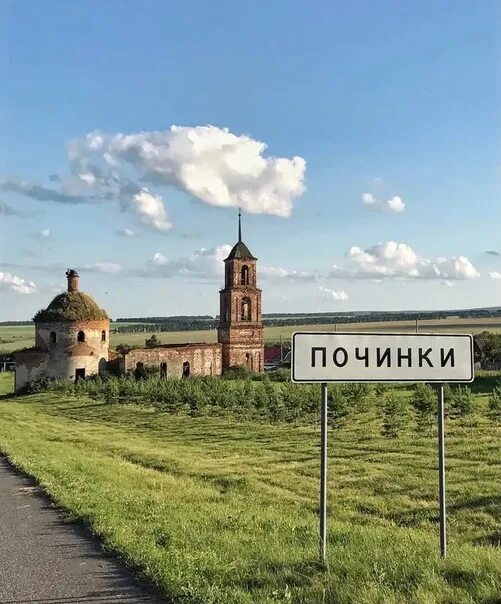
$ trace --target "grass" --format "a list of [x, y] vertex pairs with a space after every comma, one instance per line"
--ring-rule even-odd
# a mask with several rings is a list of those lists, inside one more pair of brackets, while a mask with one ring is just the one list
[[[438, 556], [437, 447], [435, 431], [418, 431], [409, 416], [399, 438], [381, 437], [381, 417], [377, 408], [352, 417], [341, 429], [329, 431], [329, 522], [328, 569], [322, 569], [317, 562], [317, 532], [319, 432], [310, 426], [295, 427], [224, 418], [176, 416], [146, 405], [107, 405], [88, 399], [46, 393], [0, 401], [0, 448], [23, 470], [36, 477], [57, 502], [71, 512], [71, 518], [84, 520], [109, 546], [123, 553], [125, 559], [153, 580], [178, 604], [318, 603], [343, 604], [499, 604], [501, 590], [500, 523], [501, 519], [500, 428], [480, 413], [464, 427], [459, 420], [447, 420], [447, 492], [450, 556], [444, 561]], [[486, 405], [486, 394], [475, 395], [478, 407]]]
[[3, 395], [12, 393], [14, 389], [14, 372], [0, 372], [0, 396]]
[[[115, 348], [119, 344], [139, 345], [143, 346], [146, 339], [155, 333], [163, 343], [217, 342], [217, 330], [203, 330], [201, 331], [171, 332], [148, 332], [111, 334], [110, 339], [111, 348]], [[501, 333], [501, 319], [451, 319], [419, 321], [419, 328], [422, 332], [477, 333], [486, 330], [496, 333]], [[34, 346], [34, 326], [0, 326], [0, 353], [11, 352], [20, 348]], [[415, 328], [415, 321], [381, 322], [342, 324], [338, 325], [339, 331], [378, 331], [413, 332]], [[265, 340], [269, 342], [277, 342], [281, 337], [285, 340], [289, 340], [294, 331], [334, 331], [334, 324], [325, 325], [302, 325], [283, 327], [265, 327], [264, 332]], [[124, 324], [112, 324], [112, 328]]]

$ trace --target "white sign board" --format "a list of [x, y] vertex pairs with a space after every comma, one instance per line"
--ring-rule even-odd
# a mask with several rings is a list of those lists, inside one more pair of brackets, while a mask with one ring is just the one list
[[473, 361], [473, 339], [471, 335], [435, 334], [418, 333], [414, 334], [386, 333], [294, 332], [292, 339], [292, 360], [291, 369], [293, 382], [424, 382], [428, 383], [469, 382], [474, 380]]

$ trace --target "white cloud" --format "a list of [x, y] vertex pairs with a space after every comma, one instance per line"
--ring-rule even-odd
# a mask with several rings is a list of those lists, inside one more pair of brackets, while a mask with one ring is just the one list
[[286, 217], [290, 216], [293, 206], [293, 199], [304, 192], [305, 159], [296, 155], [292, 158], [264, 157], [267, 145], [246, 135], [235, 135], [227, 129], [209, 125], [192, 127], [171, 126], [168, 130], [125, 134], [105, 135], [98, 132], [89, 133], [85, 138], [71, 142], [69, 154], [74, 173], [82, 180], [83, 174], [88, 185], [90, 172], [99, 180], [100, 175], [105, 174], [117, 176], [132, 167], [141, 181], [151, 184], [172, 186], [185, 192], [210, 205], [225, 207], [241, 207], [248, 212], [270, 214]]
[[152, 262], [157, 266], [161, 266], [167, 264], [167, 258], [163, 255], [160, 253], [155, 253]]
[[108, 273], [117, 273], [121, 271], [121, 267], [119, 264], [112, 262], [97, 262], [99, 263], [85, 265], [84, 270], [95, 272]]
[[390, 199], [385, 202], [385, 206], [387, 207], [388, 211], [399, 213], [404, 212], [405, 208], [405, 204], [402, 199], [398, 196], [394, 196], [394, 197]]
[[232, 248], [230, 245], [225, 244], [208, 249], [202, 248], [194, 253], [188, 258], [177, 260], [174, 264], [179, 273], [193, 275], [203, 277], [212, 277], [224, 275], [224, 265], [223, 261], [229, 254]]
[[246, 135], [235, 135], [227, 129], [208, 125], [191, 127], [171, 126], [168, 130], [111, 135], [93, 132], [68, 144], [69, 175], [52, 179], [54, 187], [47, 187], [23, 181], [0, 180], [0, 189], [23, 195], [41, 202], [54, 202], [64, 204], [91, 204], [115, 203], [123, 210], [133, 210], [144, 225], [166, 233], [172, 226], [161, 196], [144, 188], [166, 185], [186, 193], [209, 205], [224, 207], [240, 207], [250, 213], [270, 214], [285, 217], [291, 216], [294, 199], [304, 193], [305, 160], [297, 155], [291, 158], [265, 156], [267, 145]]
[[401, 213], [405, 211], [405, 203], [400, 196], [395, 196], [385, 202], [381, 202], [376, 199], [372, 193], [363, 193], [361, 196], [361, 200], [363, 204], [369, 207], [374, 210], [382, 212], [397, 213]]
[[137, 276], [150, 277], [164, 277], [185, 276], [212, 279], [221, 277], [224, 273], [224, 265], [223, 260], [228, 256], [231, 249], [230, 245], [225, 244], [208, 249], [202, 248], [196, 251], [190, 256], [173, 260], [168, 260], [164, 255], [159, 252], [155, 253], [153, 257], [147, 264], [147, 268], [132, 272]]
[[348, 294], [343, 290], [336, 291], [325, 287], [319, 286], [319, 290], [323, 297], [331, 301], [344, 301], [349, 299]]
[[449, 281], [453, 280], [474, 279], [480, 276], [478, 272], [466, 256], [453, 256], [449, 258], [439, 258], [434, 260], [419, 256], [412, 248], [404, 243], [390, 242], [380, 243], [364, 250], [357, 246], [353, 246], [348, 253], [348, 267], [333, 266], [329, 274], [332, 277], [355, 279], [374, 279], [378, 280], [387, 278], [400, 279], [439, 279]]
[[494, 272], [489, 272], [489, 277], [492, 279], [501, 279], [501, 273], [496, 271], [492, 271]]
[[372, 205], [376, 203], [376, 200], [372, 194], [373, 193], [363, 193], [361, 197], [362, 202], [366, 205]]
[[52, 239], [52, 235], [50, 229], [46, 228], [29, 235], [32, 237], [32, 238], [41, 242], [47, 242], [51, 240]]
[[280, 267], [266, 266], [266, 265], [257, 270], [260, 277], [272, 279], [282, 279], [304, 281], [316, 280], [316, 275], [310, 272]]
[[162, 200], [161, 196], [157, 196], [149, 193], [148, 189], [144, 188], [138, 193], [132, 196], [132, 204], [141, 221], [146, 225], [160, 231], [167, 231], [172, 228], [172, 224], [169, 219]]
[[34, 282], [28, 281], [10, 273], [0, 271], [0, 287], [11, 290], [17, 293], [24, 294], [31, 294], [36, 292], [36, 286]]
[[124, 228], [126, 229], [118, 230], [117, 229], [116, 234], [120, 236], [127, 237], [134, 237], [136, 236], [136, 232], [133, 230], [129, 228]]

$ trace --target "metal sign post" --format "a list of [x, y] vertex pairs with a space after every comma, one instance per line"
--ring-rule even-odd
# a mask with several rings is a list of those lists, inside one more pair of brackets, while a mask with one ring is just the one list
[[439, 480], [439, 512], [440, 534], [440, 547], [441, 557], [445, 559], [447, 552], [446, 527], [446, 514], [445, 491], [445, 447], [444, 424], [444, 388], [442, 383], [438, 387], [438, 442]]
[[322, 383], [321, 421], [320, 514], [320, 557], [323, 564], [326, 560], [327, 530], [327, 418], [328, 382], [388, 383], [397, 382], [438, 384], [438, 434], [440, 542], [441, 557], [445, 557], [447, 552], [446, 532], [445, 476], [444, 401], [444, 383], [468, 383], [474, 380], [473, 349], [473, 337], [467, 334], [419, 334], [416, 323], [417, 334], [385, 333], [294, 332], [292, 339], [291, 379], [296, 383]]
[[322, 396], [321, 405], [321, 450], [320, 483], [320, 558], [323, 564], [326, 560], [327, 526], [327, 418], [328, 386], [324, 382], [321, 387]]

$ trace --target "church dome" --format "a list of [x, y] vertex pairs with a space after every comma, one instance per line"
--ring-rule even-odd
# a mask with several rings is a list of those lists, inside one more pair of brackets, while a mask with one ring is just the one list
[[101, 309], [91, 296], [90, 296], [78, 290], [78, 274], [73, 270], [68, 270], [66, 274], [68, 279], [68, 291], [60, 294], [55, 297], [46, 309], [42, 309], [37, 312], [33, 319], [35, 323], [77, 321], [108, 320], [109, 318], [105, 310]]

